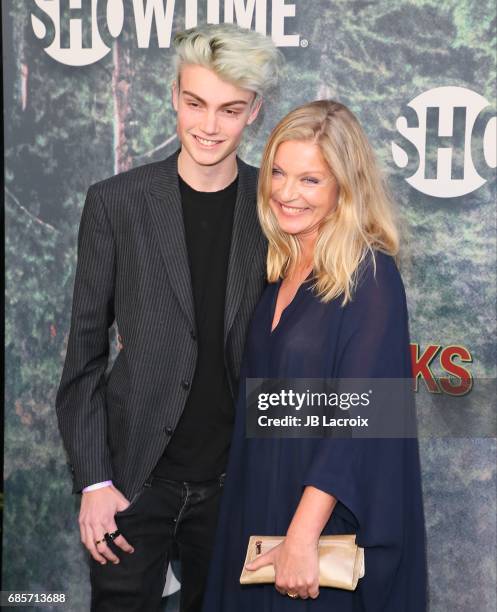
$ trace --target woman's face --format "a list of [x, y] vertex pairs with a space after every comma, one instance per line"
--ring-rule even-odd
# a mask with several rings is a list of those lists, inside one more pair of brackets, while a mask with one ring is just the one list
[[272, 178], [270, 206], [282, 231], [307, 240], [317, 238], [318, 230], [321, 223], [336, 206], [338, 197], [338, 185], [318, 146], [312, 142], [290, 140], [280, 144], [275, 155], [272, 171]]

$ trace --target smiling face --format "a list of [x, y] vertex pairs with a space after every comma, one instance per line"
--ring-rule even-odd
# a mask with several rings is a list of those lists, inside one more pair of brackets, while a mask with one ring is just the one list
[[222, 80], [216, 73], [202, 66], [186, 64], [181, 69], [179, 85], [173, 84], [173, 105], [177, 113], [177, 132], [182, 145], [182, 149], [194, 164], [205, 166], [214, 166], [228, 160], [233, 162], [244, 128], [256, 119], [260, 106], [259, 101], [254, 104], [255, 93]]
[[281, 230], [305, 240], [313, 241], [317, 238], [319, 226], [328, 215], [335, 209], [338, 199], [338, 184], [323, 156], [319, 146], [310, 141], [301, 141], [292, 140], [281, 143], [277, 148], [272, 169], [271, 194], [269, 203]]

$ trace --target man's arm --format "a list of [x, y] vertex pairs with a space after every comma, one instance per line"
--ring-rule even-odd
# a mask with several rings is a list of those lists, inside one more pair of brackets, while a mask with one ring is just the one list
[[[109, 352], [108, 331], [114, 320], [115, 252], [115, 246], [110, 224], [101, 198], [94, 187], [89, 188], [81, 219], [78, 240], [78, 259], [74, 289], [71, 325], [65, 363], [56, 402], [56, 408], [60, 431], [71, 462], [74, 481], [73, 493], [89, 487], [82, 495], [79, 523], [82, 541], [96, 561], [104, 564], [108, 561], [118, 563], [119, 559], [108, 546], [104, 535], [116, 531], [115, 513], [126, 508], [130, 502], [111, 483], [106, 486], [99, 486], [112, 479], [112, 465], [107, 440], [106, 389], [105, 376]], [[113, 541], [124, 551], [130, 554], [133, 550], [122, 534]]]
[[109, 351], [108, 331], [114, 319], [115, 247], [110, 225], [102, 200], [94, 187], [89, 188], [81, 219], [78, 240], [78, 257], [73, 298], [71, 325], [65, 363], [56, 402], [56, 408], [60, 432], [70, 459], [74, 480], [74, 492], [79, 492], [86, 486], [112, 479], [112, 468], [107, 440], [107, 424], [105, 390], [105, 372], [107, 367]]

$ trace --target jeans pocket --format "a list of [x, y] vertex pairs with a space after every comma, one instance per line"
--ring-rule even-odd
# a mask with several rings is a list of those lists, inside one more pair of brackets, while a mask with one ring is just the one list
[[150, 485], [144, 484], [138, 492], [131, 498], [130, 503], [124, 510], [115, 513], [115, 517], [120, 517], [131, 513], [136, 507], [138, 502], [141, 498], [149, 486]]

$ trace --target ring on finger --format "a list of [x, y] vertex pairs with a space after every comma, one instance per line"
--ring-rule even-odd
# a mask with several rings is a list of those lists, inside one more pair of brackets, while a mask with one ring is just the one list
[[104, 536], [105, 540], [109, 540], [112, 541], [116, 539], [121, 533], [119, 529], [116, 529], [116, 530], [110, 533], [108, 531]]
[[299, 597], [297, 593], [290, 592], [286, 592], [286, 595], [291, 598], [294, 599], [295, 599]]

